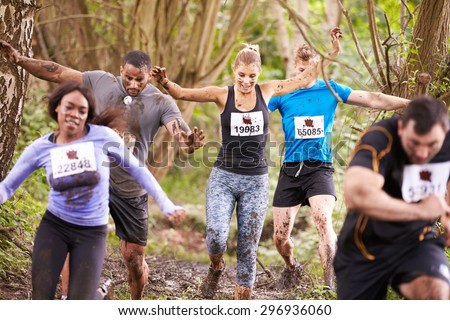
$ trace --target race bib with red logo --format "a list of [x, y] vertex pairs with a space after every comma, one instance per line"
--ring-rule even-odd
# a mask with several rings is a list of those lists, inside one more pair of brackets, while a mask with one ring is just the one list
[[450, 161], [440, 163], [435, 163], [406, 165], [403, 172], [402, 193], [403, 198], [405, 201], [410, 203], [419, 201], [428, 196], [434, 193], [437, 193], [445, 196], [450, 172]]
[[263, 134], [264, 126], [264, 119], [262, 111], [254, 111], [256, 112], [243, 113], [239, 113], [231, 112], [231, 131], [230, 136], [254, 136]]
[[88, 171], [95, 171], [97, 170], [95, 158], [94, 142], [85, 142], [71, 145], [54, 148], [50, 151], [53, 177], [55, 179], [81, 173]]
[[296, 117], [294, 118], [295, 132], [295, 139], [307, 139], [320, 138], [324, 137], [324, 116], [323, 115], [319, 116]]

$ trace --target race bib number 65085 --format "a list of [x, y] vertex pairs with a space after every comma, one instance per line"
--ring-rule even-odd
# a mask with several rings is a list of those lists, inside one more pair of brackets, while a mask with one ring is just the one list
[[295, 131], [295, 139], [308, 139], [319, 138], [324, 137], [324, 116], [310, 116], [306, 117], [294, 117]]

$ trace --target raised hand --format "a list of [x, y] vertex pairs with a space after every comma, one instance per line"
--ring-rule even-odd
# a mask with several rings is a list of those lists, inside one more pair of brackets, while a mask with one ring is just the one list
[[332, 42], [333, 48], [332, 53], [338, 55], [341, 50], [340, 39], [343, 37], [342, 34], [340, 27], [334, 27], [330, 32], [331, 44]]
[[166, 68], [161, 67], [157, 66], [154, 66], [151, 70], [152, 76], [154, 77], [157, 82], [164, 86], [165, 85], [166, 85], [169, 80], [166, 73]]
[[181, 146], [186, 148], [187, 146], [186, 152], [190, 153], [194, 152], [197, 149], [204, 146], [204, 142], [203, 141], [205, 138], [204, 132], [203, 130], [199, 130], [197, 127], [193, 127], [192, 132], [192, 133], [188, 135], [183, 131], [181, 130], [177, 137], [176, 137]]

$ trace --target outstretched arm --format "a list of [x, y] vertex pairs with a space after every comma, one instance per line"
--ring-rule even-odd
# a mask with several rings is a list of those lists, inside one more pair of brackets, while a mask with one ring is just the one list
[[151, 71], [153, 76], [157, 82], [161, 84], [174, 99], [190, 101], [201, 102], [215, 102], [219, 108], [223, 107], [225, 104], [228, 92], [226, 87], [208, 86], [209, 87], [190, 89], [192, 88], [184, 88], [173, 82], [169, 80], [167, 76], [166, 69], [158, 66], [154, 66]]
[[70, 80], [82, 82], [82, 72], [63, 66], [51, 61], [39, 60], [20, 55], [17, 50], [8, 43], [0, 39], [0, 51], [6, 58], [10, 62], [19, 65], [34, 76], [40, 79], [53, 82], [60, 83], [64, 81]]
[[0, 204], [2, 204], [8, 200], [15, 192], [18, 188], [26, 179], [31, 173], [38, 169], [36, 162], [37, 156], [34, 149], [33, 145], [29, 145], [23, 152], [20, 156], [16, 163], [11, 170], [4, 180], [0, 182]]
[[185, 215], [185, 210], [181, 207], [177, 206], [171, 201], [158, 182], [145, 165], [140, 163], [138, 159], [133, 154], [129, 153], [125, 156], [129, 151], [125, 148], [123, 141], [116, 133], [113, 133], [110, 140], [116, 142], [115, 144], [109, 144], [107, 151], [108, 155], [112, 156], [120, 165], [123, 168], [142, 186], [155, 201], [158, 205], [163, 213], [168, 219], [177, 224], [183, 220]]
[[330, 37], [333, 48], [331, 52], [330, 51], [322, 62], [322, 66], [324, 66], [320, 68], [325, 68], [333, 61], [329, 59], [336, 59], [336, 57], [340, 54], [341, 50], [340, 40], [342, 37], [342, 33], [340, 28], [338, 27], [334, 27], [330, 32]]
[[353, 105], [364, 107], [369, 107], [374, 109], [387, 110], [393, 110], [401, 108], [406, 107], [410, 100], [402, 98], [395, 96], [384, 94], [380, 92], [373, 92], [358, 90], [354, 90], [349, 96], [346, 103]]
[[272, 96], [278, 96], [287, 94], [299, 89], [307, 87], [313, 84], [313, 82], [319, 74], [318, 61], [312, 61], [311, 65], [304, 69], [304, 71], [291, 78], [284, 80], [274, 80], [265, 82], [260, 85], [261, 90], [265, 100], [268, 102]]

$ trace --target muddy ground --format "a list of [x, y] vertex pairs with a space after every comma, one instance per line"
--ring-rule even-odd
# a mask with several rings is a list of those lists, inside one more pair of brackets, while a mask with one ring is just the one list
[[[144, 294], [144, 299], [165, 299], [172, 300], [176, 299], [195, 300], [202, 299], [199, 287], [208, 270], [208, 264], [169, 258], [161, 256], [147, 256], [146, 260], [149, 266], [149, 279]], [[287, 300], [303, 298], [312, 299], [334, 299], [334, 293], [321, 290], [317, 280], [306, 271], [301, 283], [298, 287], [288, 290], [280, 290], [277, 285], [277, 281], [282, 270], [282, 266], [265, 266], [258, 262], [257, 267], [257, 276], [252, 299], [275, 300]], [[104, 267], [102, 281], [108, 278], [112, 280], [113, 288], [107, 298], [125, 300], [130, 298], [126, 277], [126, 268], [121, 257], [118, 246], [109, 245]], [[11, 271], [6, 278], [0, 278], [0, 299], [4, 300], [31, 299], [31, 276], [30, 272], [20, 276]], [[165, 229], [152, 229], [151, 233], [161, 241], [171, 241], [174, 245], [183, 246], [188, 251], [197, 252], [205, 250], [203, 236], [200, 232], [185, 234], [187, 230]], [[235, 265], [227, 265], [221, 280], [219, 290], [214, 299], [230, 300], [234, 299]], [[55, 298], [60, 299], [59, 286]]]

